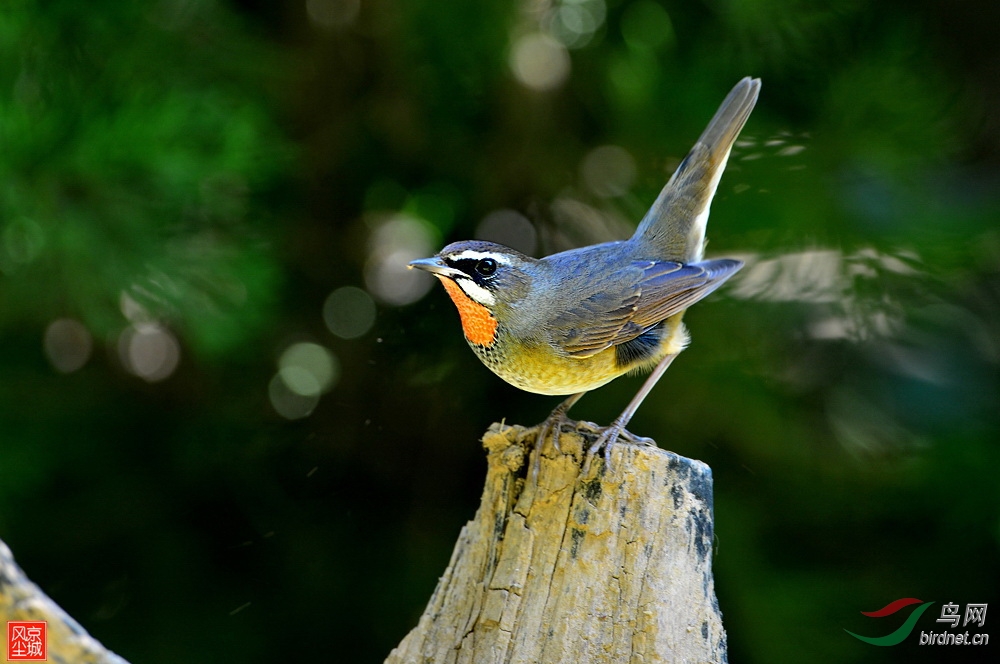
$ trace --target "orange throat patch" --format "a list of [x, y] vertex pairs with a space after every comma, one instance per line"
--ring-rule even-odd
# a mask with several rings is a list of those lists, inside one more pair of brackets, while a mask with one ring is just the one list
[[443, 277], [439, 277], [450, 297], [456, 306], [459, 312], [465, 337], [471, 343], [483, 346], [491, 346], [494, 342], [498, 323], [487, 308], [471, 299], [453, 280]]

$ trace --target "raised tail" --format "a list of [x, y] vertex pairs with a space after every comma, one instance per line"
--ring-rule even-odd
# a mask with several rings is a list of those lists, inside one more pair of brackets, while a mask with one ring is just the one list
[[702, 259], [705, 242], [705, 231], [711, 204], [733, 145], [756, 103], [761, 86], [760, 80], [744, 77], [730, 92], [694, 146], [679, 166], [639, 225], [634, 238], [650, 245], [656, 251], [658, 259], [692, 263]]

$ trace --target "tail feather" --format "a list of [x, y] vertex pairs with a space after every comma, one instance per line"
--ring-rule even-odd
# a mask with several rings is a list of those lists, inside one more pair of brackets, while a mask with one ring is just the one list
[[712, 200], [726, 165], [732, 147], [756, 103], [761, 85], [760, 80], [745, 77], [732, 89], [694, 146], [679, 166], [639, 225], [634, 237], [656, 248], [660, 259], [689, 263], [701, 260], [705, 243], [705, 230]]

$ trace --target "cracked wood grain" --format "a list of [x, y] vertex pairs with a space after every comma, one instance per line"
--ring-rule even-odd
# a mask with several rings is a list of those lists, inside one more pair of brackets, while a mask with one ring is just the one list
[[448, 566], [419, 622], [387, 659], [386, 664], [512, 664], [697, 662], [726, 662], [726, 642], [711, 571], [713, 536], [712, 477], [707, 465], [654, 447], [619, 444], [612, 448], [609, 467], [596, 462], [587, 477], [581, 477], [582, 454], [593, 440], [590, 424], [562, 430], [559, 454], [548, 440], [537, 480], [526, 471], [537, 428], [493, 424], [482, 440], [488, 452], [488, 469], [481, 504], [473, 520], [462, 529]]

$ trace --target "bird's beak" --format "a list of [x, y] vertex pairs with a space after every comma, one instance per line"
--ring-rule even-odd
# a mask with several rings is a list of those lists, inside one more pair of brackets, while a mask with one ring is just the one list
[[464, 273], [447, 265], [438, 257], [427, 258], [411, 261], [408, 265], [409, 269], [416, 268], [429, 272], [436, 276], [448, 278], [454, 278], [460, 275], [464, 275]]

